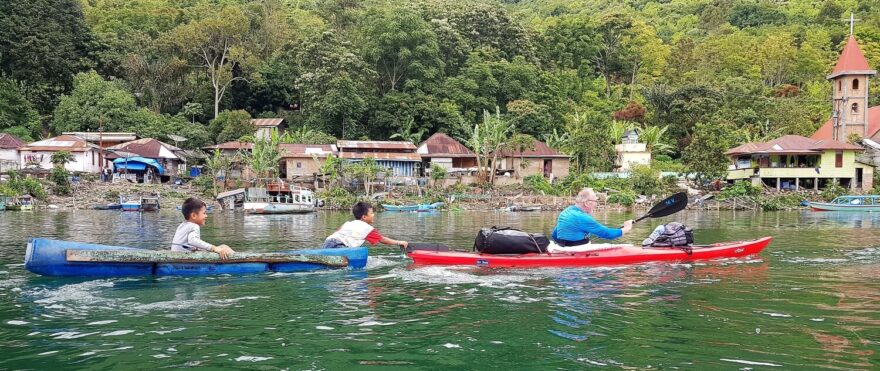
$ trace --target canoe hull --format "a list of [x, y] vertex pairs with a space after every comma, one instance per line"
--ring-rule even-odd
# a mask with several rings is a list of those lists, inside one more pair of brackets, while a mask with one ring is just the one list
[[438, 203], [428, 204], [404, 205], [392, 205], [382, 204], [383, 209], [387, 211], [429, 211], [438, 209], [443, 206], [444, 202], [436, 202]]
[[416, 265], [453, 265], [476, 266], [499, 268], [577, 267], [625, 265], [653, 262], [685, 262], [726, 258], [743, 257], [758, 254], [772, 241], [772, 237], [765, 237], [755, 240], [722, 243], [711, 245], [693, 246], [692, 255], [678, 248], [643, 248], [639, 246], [627, 245], [610, 245], [608, 249], [581, 253], [502, 255], [497, 255], [463, 252], [413, 251], [409, 255]]
[[[42, 238], [33, 238], [28, 243], [25, 258], [25, 268], [32, 273], [49, 276], [117, 277], [126, 276], [171, 275], [193, 276], [198, 275], [231, 274], [243, 274], [269, 272], [296, 272], [329, 269], [333, 268], [321, 264], [297, 262], [271, 263], [111, 263], [76, 262], [67, 261], [66, 252], [70, 250], [141, 250], [141, 249], [46, 239]], [[357, 269], [366, 267], [368, 253], [365, 247], [355, 248], [295, 250], [283, 251], [287, 253], [309, 255], [344, 256], [348, 258], [348, 268]]]
[[265, 214], [269, 215], [276, 214], [302, 214], [314, 212], [316, 208], [311, 204], [300, 204], [266, 203], [255, 202], [257, 203], [245, 202], [243, 208], [245, 212], [253, 214]]

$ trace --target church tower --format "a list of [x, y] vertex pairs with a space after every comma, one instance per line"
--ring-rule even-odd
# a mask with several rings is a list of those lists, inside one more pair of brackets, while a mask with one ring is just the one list
[[875, 75], [877, 71], [871, 69], [854, 36], [851, 33], [836, 65], [827, 79], [831, 80], [833, 85], [832, 106], [832, 139], [846, 142], [850, 134], [855, 134], [862, 138], [868, 136], [868, 96], [869, 78]]

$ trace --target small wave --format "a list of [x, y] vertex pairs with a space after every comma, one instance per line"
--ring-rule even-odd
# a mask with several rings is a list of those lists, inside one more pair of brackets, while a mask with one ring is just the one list
[[241, 362], [259, 362], [273, 359], [273, 357], [248, 356], [242, 356], [235, 358], [236, 361]]
[[745, 360], [731, 359], [719, 359], [722, 361], [749, 365], [762, 366], [778, 367], [782, 367], [782, 365], [772, 363], [764, 362], [758, 362]]
[[15, 320], [12, 320], [5, 322], [10, 325], [25, 325], [30, 323], [26, 321]]
[[475, 268], [450, 267], [436, 266], [430, 266], [426, 267], [420, 267], [413, 269], [397, 268], [392, 270], [391, 273], [395, 274], [400, 278], [406, 281], [410, 281], [430, 283], [439, 285], [472, 284], [479, 284], [493, 288], [502, 287], [514, 283], [519, 283], [542, 278], [536, 275], [528, 275], [502, 274], [495, 272], [486, 273], [479, 269]]
[[102, 325], [114, 323], [119, 321], [115, 320], [101, 320], [103, 321], [98, 321], [87, 323], [87, 325]]
[[103, 337], [110, 336], [118, 336], [130, 334], [136, 332], [133, 330], [116, 330], [118, 331], [114, 331], [100, 335]]

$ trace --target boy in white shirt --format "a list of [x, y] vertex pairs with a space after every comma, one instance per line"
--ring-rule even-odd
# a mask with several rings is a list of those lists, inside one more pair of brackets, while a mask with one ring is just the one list
[[335, 232], [326, 238], [322, 248], [360, 247], [366, 242], [373, 244], [380, 243], [400, 246], [405, 249], [408, 245], [408, 242], [391, 239], [383, 236], [372, 226], [375, 214], [371, 204], [364, 202], [358, 202], [352, 207], [352, 212], [355, 219], [345, 223]]
[[213, 252], [219, 254], [221, 259], [226, 259], [235, 251], [226, 245], [215, 246], [202, 240], [200, 236], [200, 227], [204, 225], [207, 218], [206, 208], [206, 204], [202, 201], [196, 198], [189, 198], [182, 204], [182, 212], [186, 220], [179, 225], [175, 233], [171, 246], [171, 251], [179, 251], [192, 252], [200, 250]]

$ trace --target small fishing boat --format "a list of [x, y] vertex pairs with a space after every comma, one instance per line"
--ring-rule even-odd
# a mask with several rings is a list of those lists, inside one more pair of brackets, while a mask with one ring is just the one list
[[402, 205], [395, 205], [383, 204], [381, 205], [385, 211], [409, 211], [420, 212], [434, 210], [438, 209], [445, 204], [442, 202], [434, 202], [436, 203], [428, 204]]
[[33, 211], [34, 205], [33, 198], [29, 195], [24, 195], [16, 198], [10, 203], [7, 203], [6, 210], [15, 211]]
[[360, 269], [366, 266], [368, 251], [366, 247], [351, 248], [295, 250], [270, 253], [234, 253], [226, 260], [220, 260], [218, 254], [206, 252], [178, 252], [167, 250], [153, 250], [37, 238], [33, 238], [28, 242], [25, 257], [25, 268], [32, 273], [48, 276], [73, 276], [106, 277], [159, 275], [189, 275], [242, 274], [268, 272], [292, 272], [347, 268]]
[[95, 210], [118, 210], [122, 208], [122, 205], [118, 203], [111, 203], [109, 204], [99, 204], [93, 205], [92, 209]]
[[541, 211], [542, 207], [539, 205], [514, 205], [506, 208], [506, 211], [513, 212], [530, 212]]
[[159, 196], [156, 194], [149, 196], [141, 196], [140, 201], [140, 211], [158, 211], [160, 208]]
[[826, 203], [820, 202], [809, 202], [808, 204], [814, 211], [867, 211], [871, 212], [876, 211], [880, 211], [880, 195], [867, 195], [863, 196], [853, 195], [838, 196], [830, 202]]
[[312, 191], [296, 186], [292, 187], [286, 183], [269, 183], [266, 188], [248, 188], [246, 194], [243, 204], [243, 210], [248, 213], [257, 214], [287, 214], [310, 213], [315, 211], [316, 203], [316, 199]]
[[497, 268], [579, 267], [622, 265], [652, 262], [687, 262], [725, 258], [743, 257], [758, 254], [772, 241], [772, 237], [764, 237], [756, 240], [717, 243], [709, 245], [697, 245], [678, 247], [645, 247], [628, 244], [596, 244], [589, 251], [573, 253], [555, 253], [511, 255], [484, 254], [472, 252], [416, 250], [407, 253], [416, 265], [454, 265], [477, 266]]
[[130, 196], [122, 196], [121, 194], [119, 203], [122, 211], [140, 211], [141, 207], [141, 201], [140, 197]]

